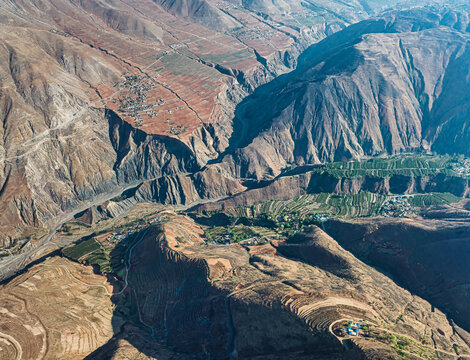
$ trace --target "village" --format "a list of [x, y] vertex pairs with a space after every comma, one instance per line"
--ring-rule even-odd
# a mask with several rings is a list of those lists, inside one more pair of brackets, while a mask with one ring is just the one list
[[453, 171], [459, 175], [462, 176], [470, 176], [470, 159], [465, 159], [460, 161], [455, 165], [453, 167]]
[[106, 238], [104, 239], [108, 244], [113, 245], [117, 244], [128, 238], [138, 232], [153, 224], [163, 222], [165, 217], [157, 216], [152, 218], [151, 218], [146, 222], [139, 222], [137, 225], [129, 226], [122, 230], [106, 234]]
[[415, 195], [405, 195], [401, 196], [396, 196], [388, 200], [382, 205], [380, 210], [379, 215], [386, 217], [405, 217], [412, 213], [412, 207], [408, 201], [408, 199], [412, 199]]
[[[132, 75], [126, 74], [124, 82], [113, 84], [122, 95], [111, 102], [117, 105], [117, 110], [125, 116], [132, 119], [136, 127], [141, 127], [144, 123], [144, 119], [146, 116], [151, 119], [156, 117], [162, 110], [158, 109], [166, 104], [164, 98], [149, 96], [150, 91], [159, 85], [155, 82], [150, 77], [142, 75]], [[170, 128], [169, 133], [176, 135], [185, 131], [185, 128], [180, 128], [168, 118], [166, 120]], [[177, 108], [164, 110], [169, 116], [175, 111], [184, 109], [184, 106], [175, 107]]]
[[250, 246], [265, 244], [272, 240], [280, 240], [294, 235], [313, 225], [321, 226], [329, 217], [325, 214], [312, 214], [302, 215], [299, 213], [293, 213], [289, 214], [285, 213], [274, 216], [263, 214], [260, 216], [251, 218], [241, 217], [231, 224], [221, 225], [209, 225], [205, 224], [204, 229], [206, 239], [206, 244], [223, 245], [235, 244]]

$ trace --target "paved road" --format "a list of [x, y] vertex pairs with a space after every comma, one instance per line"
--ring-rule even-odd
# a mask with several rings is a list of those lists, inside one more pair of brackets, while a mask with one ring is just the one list
[[75, 215], [88, 209], [93, 206], [98, 205], [115, 197], [130, 188], [137, 186], [143, 182], [138, 181], [120, 188], [112, 193], [95, 197], [93, 201], [87, 202], [72, 212], [58, 216], [52, 226], [47, 237], [40, 241], [38, 245], [34, 247], [31, 243], [26, 245], [24, 250], [19, 254], [9, 256], [0, 261], [0, 281], [8, 278], [24, 268], [31, 262], [53, 251], [59, 247], [63, 247], [76, 241], [83, 236], [72, 237], [63, 241], [59, 245], [52, 242], [53, 237], [62, 226], [65, 223], [73, 219]]
[[131, 263], [132, 253], [134, 249], [143, 239], [148, 232], [150, 228], [150, 226], [139, 233], [138, 236], [139, 237], [129, 250], [127, 259], [126, 260], [126, 270], [125, 277], [124, 282], [125, 280], [125, 285], [121, 291], [111, 294], [114, 295], [119, 295], [123, 293], [129, 285], [128, 281], [128, 277], [130, 272], [131, 267]]

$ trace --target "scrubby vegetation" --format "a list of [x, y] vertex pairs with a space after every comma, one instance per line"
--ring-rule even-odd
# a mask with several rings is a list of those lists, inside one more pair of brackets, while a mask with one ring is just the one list
[[441, 358], [439, 354], [434, 350], [428, 347], [421, 344], [409, 337], [399, 335], [385, 331], [385, 330], [373, 327], [373, 329], [365, 332], [365, 337], [367, 337], [391, 346], [395, 350], [397, 354], [405, 357], [409, 354], [413, 354], [426, 359], [437, 359]]

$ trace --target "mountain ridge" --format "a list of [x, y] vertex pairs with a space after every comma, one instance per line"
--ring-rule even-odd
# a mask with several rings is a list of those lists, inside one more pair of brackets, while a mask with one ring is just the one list
[[[468, 87], [465, 75], [468, 63], [467, 41], [469, 33], [457, 31], [453, 27], [462, 28], [462, 23], [457, 21], [459, 16], [468, 19], [468, 13], [457, 13], [451, 26], [441, 27], [445, 13], [440, 18], [430, 9], [410, 11], [432, 21], [422, 23], [419, 16], [408, 19], [410, 13], [389, 14], [385, 19], [366, 20], [331, 36], [307, 50], [300, 58], [296, 70], [260, 87], [240, 104], [236, 114], [240, 123], [248, 123], [257, 130], [249, 136], [240, 135], [242, 147], [226, 157], [229, 168], [250, 168], [244, 171], [234, 170], [241, 176], [261, 178], [266, 174], [278, 175], [282, 167], [294, 163], [317, 163], [412, 151], [450, 151], [468, 155], [465, 115], [468, 110], [468, 100], [464, 92], [456, 90]], [[461, 105], [455, 110], [449, 97], [460, 96], [451, 100]], [[267, 106], [273, 97], [280, 99], [272, 106]], [[418, 54], [429, 53], [427, 58]], [[265, 109], [260, 114], [256, 109]]]

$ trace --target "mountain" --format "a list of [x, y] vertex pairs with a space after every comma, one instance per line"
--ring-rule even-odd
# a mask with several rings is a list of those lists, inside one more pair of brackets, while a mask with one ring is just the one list
[[470, 359], [469, 232], [470, 227], [469, 90], [470, 6], [422, 0], [140, 0], [5, 0], [0, 3], [0, 243], [0, 359], [250, 359], [257, 360], [332, 359]]
[[421, 8], [397, 13], [391, 12], [382, 17], [353, 25], [310, 47], [299, 59], [299, 64], [295, 70], [259, 88], [239, 105], [236, 112], [235, 134], [232, 139], [233, 149], [226, 157], [227, 166], [240, 176], [261, 178], [278, 174], [285, 167], [291, 164], [309, 164], [407, 152], [427, 152], [469, 154], [469, 72], [469, 15], [466, 9], [455, 10], [430, 8]]
[[[347, 6], [340, 2], [289, 3], [279, 16], [278, 6], [270, 6], [260, 13], [251, 2], [173, 1], [92, 0], [88, 1], [56, 0], [7, 0], [0, 4], [0, 37], [3, 49], [0, 65], [2, 88], [0, 96], [1, 137], [0, 146], [0, 244], [10, 247], [47, 237], [47, 233], [72, 215], [146, 181], [152, 181], [151, 189], [141, 191], [165, 202], [188, 202], [193, 199], [222, 196], [241, 189], [232, 182], [237, 181], [230, 173], [210, 170], [187, 180], [183, 174], [196, 173], [226, 150], [233, 130], [233, 115], [237, 104], [257, 87], [294, 68], [299, 54], [311, 44], [383, 8], [375, 2]], [[203, 180], [208, 178], [223, 185], [214, 193]]]
[[[158, 214], [164, 221], [137, 232], [135, 240], [129, 239], [123, 243], [132, 242], [134, 251], [129, 252], [126, 284], [121, 277], [93, 273], [91, 268], [63, 256], [54, 255], [35, 265], [6, 285], [0, 285], [2, 312], [2, 353], [13, 358], [19, 353], [30, 358], [145, 359], [232, 359], [294, 360], [387, 359], [443, 359], [468, 358], [470, 335], [431, 304], [396, 284], [388, 277], [359, 260], [321, 229], [314, 227], [286, 241], [277, 241], [256, 246], [222, 246], [214, 244], [204, 244], [203, 229], [190, 218], [167, 210]], [[363, 325], [362, 336], [346, 338], [340, 331], [351, 319], [357, 319]], [[82, 243], [62, 251], [69, 257], [86, 250]], [[112, 258], [120, 258], [122, 250], [118, 244], [111, 253]], [[105, 247], [110, 247], [104, 236], [99, 236]]]
[[202, 0], [161, 0], [156, 2], [171, 14], [200, 24], [219, 31], [226, 31], [242, 25], [235, 19], [209, 3], [208, 1]]
[[[245, 27], [246, 34], [222, 34], [191, 21], [194, 12], [209, 11], [206, 15], [215, 20], [212, 4], [190, 9], [173, 11], [174, 3], [169, 9], [152, 1], [5, 1], [0, 4], [0, 34], [3, 50], [0, 62], [1, 81], [0, 202], [1, 243], [8, 246], [42, 228], [39, 238], [64, 214], [77, 211], [88, 203], [111, 197], [132, 185], [168, 174], [193, 172], [224, 146], [224, 132], [230, 133], [230, 106], [260, 81], [265, 81], [293, 66], [296, 56], [304, 46], [323, 33], [301, 35], [298, 30], [275, 30], [260, 17], [244, 14], [253, 20]], [[260, 35], [274, 37], [269, 49], [261, 48], [259, 41], [250, 43], [254, 26]], [[226, 20], [232, 18], [218, 9], [216, 13]], [[216, 121], [222, 130], [213, 129]]]
[[467, 274], [469, 247], [469, 229], [468, 214], [461, 218], [453, 218], [447, 214], [445, 220], [429, 219], [410, 221], [405, 222], [395, 219], [376, 219], [359, 223], [354, 221], [333, 221], [326, 225], [327, 232], [332, 236], [343, 246], [365, 261], [386, 271], [399, 283], [443, 310], [463, 327], [470, 328], [469, 318], [470, 298], [467, 290], [469, 281]]

